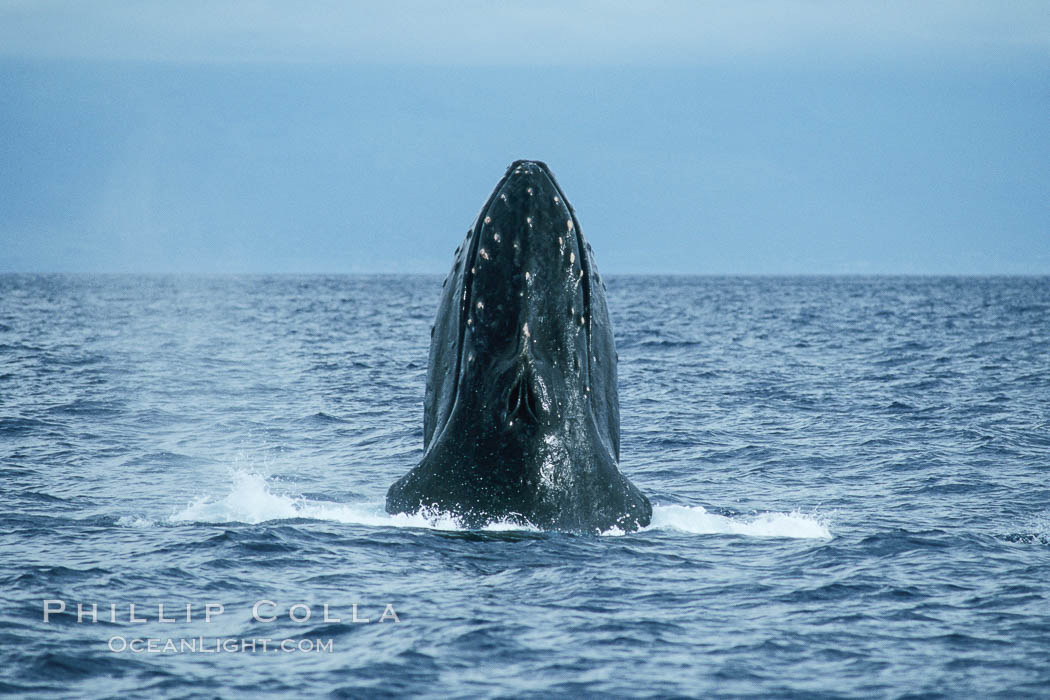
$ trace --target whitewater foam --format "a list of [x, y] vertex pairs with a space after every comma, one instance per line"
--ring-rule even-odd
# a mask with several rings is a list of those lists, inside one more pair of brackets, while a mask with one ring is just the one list
[[815, 516], [795, 511], [789, 513], [767, 512], [753, 516], [731, 517], [710, 513], [702, 506], [663, 505], [654, 507], [652, 521], [648, 529], [671, 530], [693, 534], [724, 534], [766, 537], [831, 539], [832, 535], [826, 524]]
[[[404, 527], [456, 531], [467, 529], [454, 514], [433, 510], [412, 514], [388, 514], [381, 503], [344, 504], [311, 500], [274, 493], [263, 475], [249, 471], [234, 471], [231, 491], [219, 499], [205, 496], [196, 499], [167, 519], [172, 523], [199, 522], [213, 523], [238, 522], [253, 524], [284, 519], [309, 519], [378, 527]], [[655, 505], [651, 524], [642, 531], [663, 530], [694, 534], [727, 534], [744, 536], [829, 539], [832, 535], [826, 525], [814, 516], [797, 512], [787, 513], [766, 513], [744, 518], [730, 517], [709, 513], [701, 506]], [[488, 524], [482, 531], [540, 531], [535, 527], [510, 518]], [[613, 528], [602, 535], [617, 536], [625, 534], [621, 529]]]
[[[268, 521], [291, 519], [309, 519], [378, 527], [384, 526], [426, 528], [441, 530], [466, 530], [454, 514], [431, 510], [413, 514], [390, 514], [385, 512], [382, 503], [345, 504], [319, 501], [273, 493], [265, 477], [255, 472], [247, 471], [234, 471], [231, 491], [219, 500], [206, 496], [196, 499], [169, 517], [169, 522], [205, 522], [209, 523], [236, 522], [255, 524]], [[539, 530], [519, 522], [500, 521], [491, 523], [482, 529], [488, 531], [517, 530]]]
[[136, 515], [125, 515], [117, 519], [116, 524], [121, 527], [138, 528], [145, 528], [152, 527], [155, 525], [154, 521], [144, 517]]

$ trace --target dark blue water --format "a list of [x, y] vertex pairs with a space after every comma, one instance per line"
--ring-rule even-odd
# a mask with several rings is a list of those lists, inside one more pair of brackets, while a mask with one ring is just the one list
[[689, 696], [976, 697], [1050, 696], [1050, 278], [611, 278], [607, 281], [619, 352], [623, 431], [622, 469], [656, 504], [653, 527], [632, 535], [574, 536], [500, 527], [465, 532], [449, 517], [389, 517], [381, 509], [386, 487], [421, 457], [423, 373], [441, 277], [154, 277], [0, 276], [0, 690], [28, 695], [177, 697], [263, 695], [482, 697]]

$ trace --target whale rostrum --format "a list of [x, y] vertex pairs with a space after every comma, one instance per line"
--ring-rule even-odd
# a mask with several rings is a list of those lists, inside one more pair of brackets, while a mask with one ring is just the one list
[[390, 487], [385, 508], [392, 514], [430, 509], [454, 514], [466, 527], [480, 527], [492, 521], [518, 521], [545, 529], [579, 532], [634, 530], [650, 523], [651, 503], [618, 469], [620, 434], [616, 354], [604, 287], [574, 212], [548, 167], [540, 161], [514, 161], [491, 194], [455, 255], [453, 267], [445, 281], [431, 340], [424, 409], [424, 454], [419, 464]]

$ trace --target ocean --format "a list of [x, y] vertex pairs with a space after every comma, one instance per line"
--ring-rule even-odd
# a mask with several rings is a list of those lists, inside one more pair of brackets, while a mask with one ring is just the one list
[[608, 296], [617, 341], [622, 425], [621, 469], [654, 503], [653, 525], [633, 534], [574, 535], [543, 532], [508, 523], [467, 531], [448, 515], [390, 516], [383, 509], [385, 491], [421, 458], [424, 373], [441, 276], [154, 276], [0, 275], [0, 693], [37, 697], [648, 697], [1050, 697], [1050, 277], [607, 277]]

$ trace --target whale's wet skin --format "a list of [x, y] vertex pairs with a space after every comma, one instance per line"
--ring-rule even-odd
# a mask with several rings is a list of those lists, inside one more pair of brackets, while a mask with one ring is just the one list
[[571, 206], [545, 163], [518, 160], [508, 168], [457, 251], [452, 270], [446, 279], [431, 341], [424, 414], [424, 455], [419, 465], [391, 486], [385, 508], [394, 513], [432, 509], [453, 513], [471, 528], [496, 520], [517, 519], [542, 528], [573, 531], [633, 530], [648, 524], [653, 510], [647, 498], [619, 472], [619, 413], [615, 350], [603, 283]]

